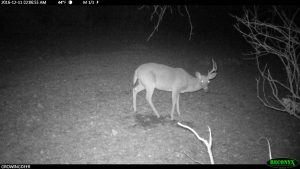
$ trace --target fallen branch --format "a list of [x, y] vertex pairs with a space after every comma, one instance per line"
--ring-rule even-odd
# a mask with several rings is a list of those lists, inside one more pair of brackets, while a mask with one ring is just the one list
[[[195, 136], [206, 145], [207, 149], [210, 159], [211, 164], [214, 164], [214, 159], [213, 157], [211, 147], [212, 149], [212, 139], [211, 130], [209, 126], [208, 125], [209, 133], [209, 141], [206, 140], [200, 137], [195, 130], [190, 127], [186, 125], [184, 125], [179, 122], [177, 124], [180, 126], [189, 130], [192, 131]], [[193, 159], [189, 156], [186, 154], [187, 156], [195, 162], [199, 163], [201, 163]]]

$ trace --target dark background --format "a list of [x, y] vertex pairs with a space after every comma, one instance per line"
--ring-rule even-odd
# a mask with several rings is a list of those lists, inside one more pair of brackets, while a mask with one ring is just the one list
[[[142, 40], [146, 39], [151, 32], [157, 20], [156, 15], [151, 23], [150, 18], [153, 8], [145, 8], [138, 10], [139, 6], [99, 6], [95, 7], [87, 6], [49, 6], [45, 7], [41, 6], [35, 6], [31, 7], [25, 6], [0, 7], [0, 23], [2, 28], [1, 35], [26, 33], [27, 34], [36, 34], [40, 33], [47, 34], [64, 34], [66, 35], [76, 33], [93, 33], [102, 36], [108, 36], [111, 38], [118, 38], [120, 35], [125, 36], [129, 33], [133, 39]], [[193, 30], [194, 36], [191, 38], [195, 41], [209, 39], [227, 40], [231, 43], [235, 39], [242, 39], [240, 35], [233, 28], [234, 19], [228, 15], [231, 14], [241, 16], [242, 12], [242, 6], [189, 6], [191, 18], [194, 28]], [[175, 7], [172, 14], [168, 10], [165, 14], [162, 22], [159, 27], [159, 31], [153, 36], [154, 40], [164, 36], [162, 40], [166, 37], [167, 39], [176, 37], [177, 41], [187, 41], [190, 28], [188, 21], [187, 16], [180, 16]], [[181, 12], [184, 14], [184, 7]]]

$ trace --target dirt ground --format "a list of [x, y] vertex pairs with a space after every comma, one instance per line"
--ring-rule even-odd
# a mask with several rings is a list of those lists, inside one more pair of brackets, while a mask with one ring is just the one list
[[[232, 51], [236, 47], [220, 42], [205, 41], [201, 44], [189, 42], [160, 42], [154, 40], [150, 42], [129, 40], [125, 41], [83, 35], [78, 37], [71, 36], [33, 35], [29, 37], [15, 36], [13, 37], [6, 36], [5, 45], [1, 45], [0, 90], [0, 163], [69, 164], [101, 164], [105, 163], [114, 164], [146, 164], [191, 164], [195, 163], [185, 153], [203, 164], [210, 164], [209, 158], [205, 145], [201, 142], [189, 131], [177, 125], [178, 121], [195, 129], [201, 137], [208, 139], [208, 125], [211, 129], [213, 141], [212, 153], [216, 164], [266, 164], [268, 157], [268, 149], [265, 137], [270, 140], [273, 158], [286, 157], [300, 160], [300, 130], [299, 120], [289, 114], [272, 110], [263, 106], [256, 96], [256, 68], [251, 62], [242, 60], [241, 53]], [[210, 84], [208, 93], [201, 91], [190, 93], [181, 94], [180, 103], [181, 116], [175, 115], [175, 121], [170, 121], [171, 99], [171, 93], [155, 90], [153, 97], [153, 102], [162, 117], [158, 120], [145, 99], [145, 92], [139, 93], [137, 97], [137, 113], [133, 112], [132, 104], [133, 72], [138, 65], [148, 62], [156, 62], [183, 68], [194, 75], [195, 71], [205, 73], [212, 68], [211, 58], [217, 62], [218, 68], [218, 75]]]

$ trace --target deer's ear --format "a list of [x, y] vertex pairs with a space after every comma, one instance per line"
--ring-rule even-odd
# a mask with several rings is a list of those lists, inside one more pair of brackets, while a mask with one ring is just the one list
[[196, 72], [195, 75], [197, 78], [201, 79], [201, 74], [198, 72]]
[[218, 74], [214, 72], [214, 73], [209, 74], [208, 77], [210, 79], [216, 78], [214, 77]]

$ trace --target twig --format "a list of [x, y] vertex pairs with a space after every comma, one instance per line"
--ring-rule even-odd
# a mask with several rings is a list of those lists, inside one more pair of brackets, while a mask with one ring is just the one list
[[270, 161], [272, 158], [271, 148], [269, 140], [266, 138], [268, 144], [269, 156]]
[[[170, 13], [173, 14], [173, 8], [172, 6], [164, 5], [165, 6], [157, 5], [153, 5], [153, 13], [152, 11], [150, 18], [150, 22], [156, 15], [157, 17], [157, 22], [156, 22], [152, 31], [148, 37], [147, 40], [148, 42], [151, 39], [155, 32], [157, 32], [160, 25], [163, 19], [164, 15], [167, 10], [170, 10]], [[193, 27], [192, 23], [191, 18], [188, 7], [185, 5], [184, 4], [185, 11], [188, 17], [189, 24], [190, 28], [189, 37], [189, 39], [190, 41], [193, 34]], [[181, 9], [181, 6], [177, 6], [177, 10], [180, 16], [183, 16]], [[138, 8], [138, 10], [142, 9], [146, 6], [142, 6]]]
[[201, 164], [200, 162], [194, 159], [186, 153], [184, 151], [183, 153], [193, 161], [196, 163]]
[[186, 7], [188, 6], [184, 6], [187, 14], [188, 16], [189, 23], [190, 27], [189, 38], [190, 41], [191, 39], [191, 37], [193, 33], [193, 27], [191, 19], [188, 8]]

